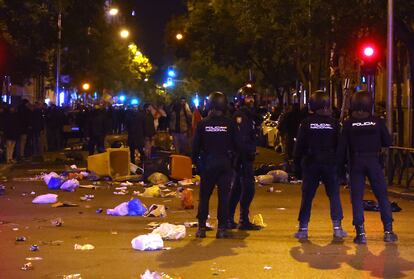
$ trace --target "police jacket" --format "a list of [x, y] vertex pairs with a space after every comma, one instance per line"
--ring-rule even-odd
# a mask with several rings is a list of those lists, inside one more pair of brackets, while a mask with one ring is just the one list
[[193, 143], [193, 162], [197, 162], [201, 156], [202, 160], [210, 158], [229, 157], [234, 150], [235, 145], [234, 138], [235, 135], [234, 130], [234, 124], [231, 119], [224, 116], [216, 116], [211, 114], [200, 121], [196, 128]]
[[330, 116], [324, 116], [316, 114], [310, 115], [301, 122], [298, 132], [294, 152], [294, 159], [297, 164], [299, 162], [305, 158], [305, 163], [335, 164], [335, 160], [338, 141], [339, 127], [338, 121]]
[[246, 107], [242, 107], [234, 113], [234, 119], [236, 123], [236, 127], [235, 134], [236, 144], [238, 151], [243, 159], [248, 159], [253, 160], [256, 152], [256, 126], [258, 123], [257, 117], [253, 111]]
[[344, 122], [341, 133], [338, 154], [341, 162], [345, 162], [347, 155], [379, 155], [382, 147], [387, 147], [392, 144], [392, 140], [387, 128], [384, 120], [376, 116], [369, 116], [365, 118], [357, 118], [352, 116]]

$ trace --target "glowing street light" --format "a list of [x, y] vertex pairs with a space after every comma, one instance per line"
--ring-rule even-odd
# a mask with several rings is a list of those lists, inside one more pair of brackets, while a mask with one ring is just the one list
[[124, 29], [122, 29], [119, 34], [120, 34], [121, 38], [126, 39], [129, 37], [130, 33], [128, 30]]
[[86, 82], [86, 84], [85, 82], [82, 86], [82, 89], [86, 91], [90, 89], [90, 84]]
[[111, 8], [109, 11], [109, 15], [114, 16], [116, 16], [119, 12], [120, 11], [116, 8]]
[[176, 35], [176, 39], [178, 40], [182, 40], [183, 39], [183, 35], [181, 33], [177, 33]]

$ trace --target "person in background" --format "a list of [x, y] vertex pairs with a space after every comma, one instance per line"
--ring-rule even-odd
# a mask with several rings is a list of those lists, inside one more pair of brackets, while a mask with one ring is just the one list
[[193, 112], [192, 123], [192, 134], [194, 135], [196, 128], [198, 124], [203, 118], [198, 107], [195, 107]]
[[44, 132], [45, 126], [44, 120], [44, 116], [41, 104], [39, 102], [35, 102], [33, 106], [31, 122], [32, 130], [33, 151], [33, 155], [35, 156], [39, 156], [43, 155], [43, 150], [41, 140], [41, 133]]
[[140, 155], [141, 161], [143, 161], [145, 157], [144, 149], [145, 137], [145, 116], [143, 112], [138, 110], [140, 109], [136, 106], [131, 110], [130, 110], [126, 116], [126, 130], [128, 134], [128, 144], [130, 152], [131, 163], [136, 163], [135, 156], [135, 151], [138, 150]]
[[7, 159], [5, 157], [6, 155], [5, 146], [6, 144], [4, 135], [4, 131], [6, 112], [6, 105], [0, 102], [0, 162]]
[[183, 96], [178, 103], [177, 101], [173, 106], [170, 119], [170, 132], [172, 133], [174, 145], [178, 154], [184, 154], [188, 155], [190, 152], [189, 144], [189, 140], [191, 132], [191, 127], [192, 113], [186, 100]]
[[18, 126], [19, 130], [19, 137], [17, 143], [16, 141], [17, 155], [18, 160], [23, 159], [24, 159], [25, 155], [26, 148], [28, 136], [32, 129], [31, 116], [30, 104], [28, 100], [24, 99], [23, 99], [20, 105], [18, 106], [17, 111], [19, 118], [19, 122]]
[[95, 106], [88, 119], [88, 124], [86, 128], [86, 134], [89, 139], [88, 143], [88, 147], [89, 155], [93, 155], [95, 152], [95, 146], [98, 153], [102, 153], [105, 149], [104, 144], [105, 137], [107, 133], [108, 128], [107, 123], [106, 113], [105, 112], [100, 105], [95, 105]]
[[144, 107], [144, 129], [145, 141], [145, 145], [144, 149], [146, 158], [150, 159], [151, 158], [153, 142], [153, 137], [155, 136], [156, 132], [155, 126], [154, 123], [154, 117], [151, 111], [151, 105], [149, 104], [145, 104]]
[[13, 160], [13, 154], [15, 150], [16, 142], [18, 139], [20, 135], [19, 122], [20, 124], [20, 117], [15, 106], [10, 106], [8, 111], [5, 114], [5, 118], [4, 133], [6, 141], [6, 162], [10, 164], [15, 162], [15, 160]]

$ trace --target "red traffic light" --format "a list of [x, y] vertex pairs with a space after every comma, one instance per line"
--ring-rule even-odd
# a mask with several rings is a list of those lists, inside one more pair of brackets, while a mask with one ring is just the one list
[[364, 48], [363, 51], [364, 56], [368, 57], [372, 57], [373, 56], [375, 52], [373, 47], [369, 46], [368, 46]]
[[362, 60], [367, 61], [376, 61], [378, 57], [378, 50], [376, 46], [374, 44], [370, 43], [365, 43], [367, 44], [363, 44], [360, 49], [360, 55]]

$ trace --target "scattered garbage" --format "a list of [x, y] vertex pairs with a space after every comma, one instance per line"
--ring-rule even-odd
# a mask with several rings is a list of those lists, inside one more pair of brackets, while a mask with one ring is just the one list
[[100, 214], [104, 211], [103, 210], [102, 208], [98, 208], [97, 210], [96, 208], [96, 213], [99, 214]]
[[34, 252], [39, 250], [39, 249], [38, 245], [31, 245], [30, 250], [30, 251]]
[[39, 204], [45, 204], [56, 203], [57, 201], [58, 195], [54, 194], [44, 194], [46, 195], [42, 195], [35, 197], [32, 201], [32, 203]]
[[124, 216], [128, 215], [128, 202], [124, 202], [120, 204], [119, 205], [112, 209], [107, 209], [106, 213], [108, 214], [106, 215], [119, 216]]
[[56, 177], [52, 176], [48, 181], [49, 181], [47, 185], [49, 189], [53, 190], [57, 190], [60, 189], [60, 188], [64, 181], [62, 178], [58, 177]]
[[168, 177], [164, 174], [159, 172], [155, 172], [148, 177], [148, 181], [153, 184], [164, 184], [168, 182], [169, 181]]
[[36, 261], [43, 260], [43, 258], [41, 257], [27, 257], [26, 260], [29, 261]]
[[63, 225], [63, 220], [61, 218], [58, 218], [51, 220], [51, 223], [53, 226], [60, 227]]
[[145, 197], [161, 197], [162, 194], [161, 191], [160, 187], [157, 185], [155, 185], [151, 187], [145, 189], [143, 193], [139, 194], [140, 196]]
[[184, 222], [184, 226], [187, 228], [197, 228], [198, 226], [198, 222]]
[[159, 234], [162, 238], [164, 240], [176, 240], [183, 239], [186, 235], [186, 227], [183, 225], [176, 225], [168, 223], [162, 223], [159, 227], [155, 228], [152, 233], [155, 234]]
[[130, 163], [130, 171], [132, 174], [136, 174], [136, 173], [139, 168], [138, 166], [132, 163]]
[[157, 272], [151, 272], [151, 271], [147, 269], [140, 277], [142, 279], [162, 279], [162, 275]]
[[148, 209], [146, 213], [143, 215], [146, 217], [160, 217], [162, 218], [167, 216], [166, 209], [164, 205], [160, 205], [152, 204]]
[[162, 239], [160, 235], [158, 234], [145, 234], [147, 235], [142, 235], [138, 236], [131, 241], [132, 248], [136, 250], [147, 251], [159, 250], [163, 248], [164, 244]]
[[23, 242], [27, 240], [27, 238], [23, 236], [19, 236], [21, 237], [16, 237], [16, 242]]
[[270, 270], [273, 268], [270, 266], [264, 266], [264, 270]]
[[287, 183], [288, 181], [288, 173], [282, 170], [273, 170], [269, 172], [268, 171], [267, 175], [272, 175], [273, 177], [273, 183]]
[[28, 262], [22, 266], [21, 269], [21, 270], [26, 271], [32, 270], [33, 268], [33, 264], [30, 262]]
[[268, 192], [273, 193], [274, 191], [274, 187], [270, 187], [267, 191]]
[[49, 172], [51, 173], [42, 175], [44, 181], [46, 185], [48, 185], [50, 180], [52, 177], [59, 178], [59, 175], [58, 174], [54, 172]]
[[52, 205], [53, 208], [62, 207], [76, 207], [80, 206], [78, 204], [66, 201], [62, 202], [57, 202], [53, 204]]
[[82, 201], [89, 201], [93, 199], [94, 199], [94, 195], [90, 194], [86, 194], [80, 197], [81, 202]]
[[5, 193], [6, 187], [4, 185], [0, 185], [0, 195], [4, 195]]
[[145, 206], [139, 199], [135, 198], [128, 202], [128, 215], [131, 216], [142, 216], [146, 213], [147, 209]]
[[264, 175], [270, 172], [271, 171], [275, 170], [280, 169], [280, 167], [270, 164], [268, 165], [261, 165], [257, 168], [254, 171], [254, 175], [257, 176]]
[[260, 175], [256, 177], [258, 183], [262, 184], [263, 185], [268, 185], [273, 183], [273, 175]]
[[[380, 210], [380, 208], [377, 202], [373, 200], [363, 200], [363, 206], [365, 211], [370, 211], [379, 212]], [[392, 212], [399, 212], [403, 209], [395, 202], [391, 202], [391, 208]]]
[[192, 179], [186, 179], [178, 181], [178, 184], [181, 186], [189, 186], [194, 184], [194, 183]]
[[187, 188], [183, 190], [181, 194], [181, 204], [184, 209], [194, 209], [193, 192], [193, 190], [189, 188]]
[[63, 279], [82, 279], [81, 276], [81, 274], [71, 274], [67, 275], [62, 275]]
[[70, 179], [66, 181], [61, 185], [60, 189], [65, 191], [74, 192], [79, 186], [79, 181], [76, 179]]
[[255, 225], [259, 226], [263, 228], [267, 227], [267, 224], [265, 224], [263, 218], [262, 214], [257, 214], [256, 216], [255, 214], [252, 220], [252, 223]]
[[83, 245], [79, 244], [75, 244], [74, 246], [74, 250], [80, 250], [84, 251], [96, 249], [95, 248], [93, 245], [89, 244], [85, 244]]
[[123, 182], [119, 185], [124, 186], [131, 186], [135, 185], [131, 182], [127, 181], [125, 182]]

